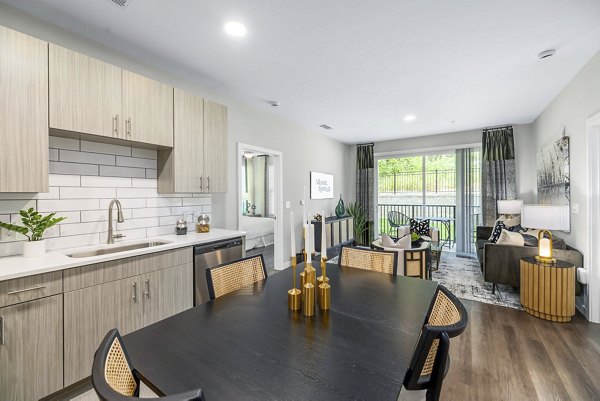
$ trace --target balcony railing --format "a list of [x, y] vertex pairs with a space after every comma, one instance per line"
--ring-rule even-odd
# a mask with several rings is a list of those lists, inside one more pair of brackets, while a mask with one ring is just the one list
[[[405, 172], [390, 174], [381, 174], [378, 178], [378, 193], [383, 194], [391, 194], [417, 192], [423, 192], [423, 188], [428, 193], [456, 193], [456, 170], [451, 169], [445, 170], [427, 170], [424, 175], [422, 171], [410, 172]], [[473, 184], [476, 188], [479, 184], [479, 169], [475, 168], [472, 173], [473, 178], [475, 181]], [[425, 179], [425, 184], [423, 187], [423, 179]]]

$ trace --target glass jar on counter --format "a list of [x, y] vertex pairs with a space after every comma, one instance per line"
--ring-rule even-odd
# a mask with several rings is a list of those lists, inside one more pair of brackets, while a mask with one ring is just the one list
[[196, 226], [196, 231], [199, 233], [206, 233], [210, 231], [210, 216], [209, 216], [205, 214], [202, 214], [198, 216], [198, 218]]

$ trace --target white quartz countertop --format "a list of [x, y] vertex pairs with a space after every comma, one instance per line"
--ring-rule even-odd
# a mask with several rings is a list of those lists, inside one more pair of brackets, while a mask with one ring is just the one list
[[[25, 258], [21, 256], [0, 257], [0, 281], [40, 274], [108, 261], [184, 247], [244, 236], [246, 232], [220, 229], [211, 229], [210, 233], [202, 233], [190, 232], [186, 235], [168, 235], [134, 240], [126, 241], [115, 241], [114, 245], [97, 245], [47, 252], [42, 258]], [[89, 257], [75, 258], [66, 255], [71, 253], [90, 251], [97, 249], [115, 247], [130, 244], [142, 243], [148, 241], [169, 241], [165, 244], [151, 247]]]

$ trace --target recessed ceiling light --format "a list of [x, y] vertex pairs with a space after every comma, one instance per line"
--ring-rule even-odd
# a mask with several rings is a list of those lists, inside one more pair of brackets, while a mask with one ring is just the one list
[[415, 115], [408, 115], [403, 118], [404, 121], [409, 122], [413, 121], [417, 118], [416, 117]]
[[332, 129], [332, 127], [326, 124], [323, 124], [319, 126], [323, 129], [330, 130]]
[[226, 33], [232, 36], [236, 37], [240, 37], [245, 36], [247, 32], [247, 28], [241, 23], [237, 21], [229, 21], [224, 25], [224, 29]]
[[549, 49], [538, 53], [538, 59], [543, 59], [554, 56], [556, 54], [556, 50], [554, 49]]

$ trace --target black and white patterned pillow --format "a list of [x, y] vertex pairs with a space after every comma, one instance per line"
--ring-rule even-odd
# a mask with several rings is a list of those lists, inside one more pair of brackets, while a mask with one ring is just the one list
[[503, 221], [497, 221], [495, 225], [491, 235], [489, 239], [489, 242], [493, 243], [497, 243], [498, 240], [501, 234], [503, 229], [507, 229], [507, 228]]
[[411, 217], [410, 222], [410, 232], [413, 233], [413, 232], [419, 235], [424, 236], [429, 236], [430, 228], [430, 221], [428, 220], [424, 220], [412, 219]]

